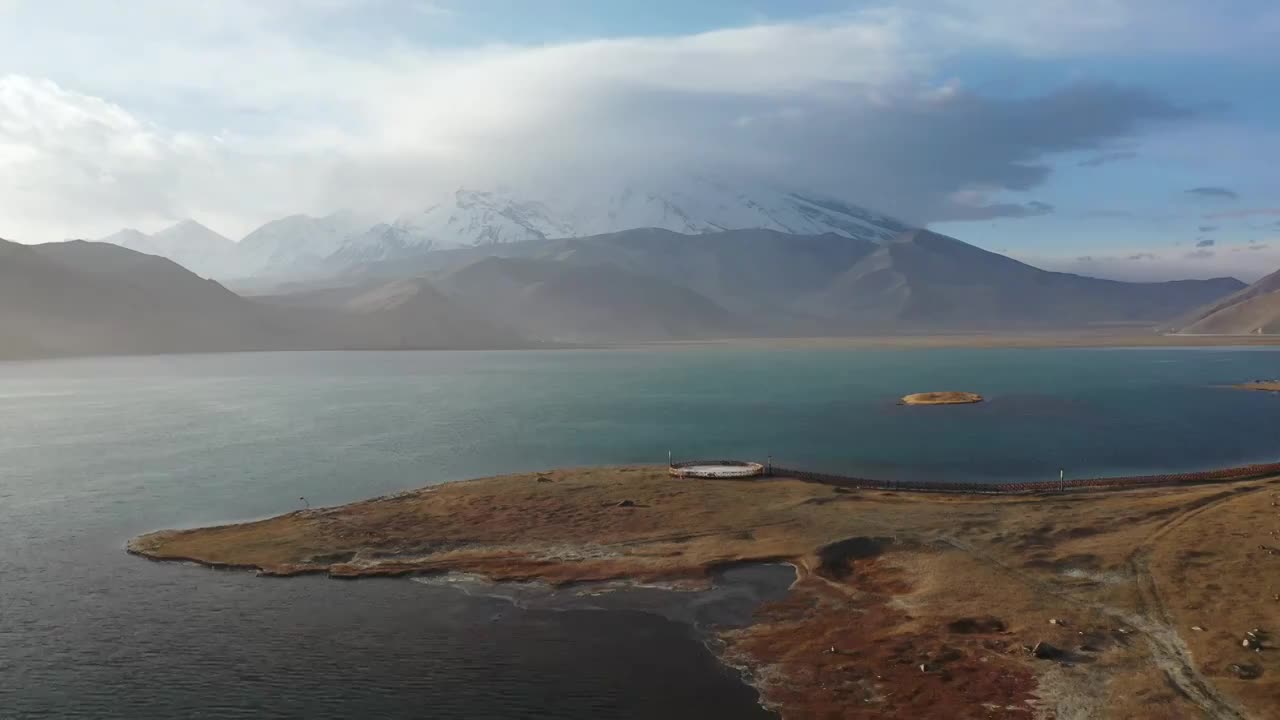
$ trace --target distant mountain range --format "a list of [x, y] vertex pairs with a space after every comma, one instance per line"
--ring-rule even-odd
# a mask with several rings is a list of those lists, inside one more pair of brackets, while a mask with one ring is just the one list
[[646, 227], [696, 234], [731, 229], [768, 229], [791, 234], [833, 233], [854, 239], [884, 241], [910, 228], [905, 223], [844, 202], [814, 194], [693, 177], [649, 186], [634, 185], [600, 186], [556, 193], [543, 190], [533, 197], [508, 191], [461, 189], [426, 201], [421, 209], [384, 223], [343, 212], [321, 217], [296, 215], [269, 222], [235, 243], [190, 219], [151, 236], [130, 228], [102, 239], [137, 251], [165, 256], [202, 275], [226, 281], [253, 278], [300, 279], [319, 277], [361, 264], [417, 256], [430, 251], [556, 238], [581, 237]]
[[[485, 348], [704, 338], [1006, 332], [1082, 329], [1113, 324], [1219, 334], [1280, 331], [1280, 273], [1248, 288], [1233, 278], [1155, 283], [1118, 282], [1043, 270], [844, 202], [807, 193], [692, 178], [657, 188], [595, 186], [576, 192], [519, 196], [509, 191], [458, 190], [386, 223], [343, 212], [321, 217], [294, 215], [265, 224], [236, 243], [192, 220], [151, 235], [126, 229], [98, 243], [82, 241], [26, 246], [0, 241], [0, 357], [231, 350], [349, 348]], [[217, 278], [256, 292], [249, 298], [201, 276]]]
[[906, 230], [885, 241], [834, 234], [796, 235], [768, 229], [731, 230], [688, 235], [662, 229], [646, 228], [586, 237], [525, 240], [435, 251], [352, 265], [337, 273], [267, 296], [243, 297], [166, 259], [109, 244], [80, 241], [29, 246], [0, 241], [0, 357], [247, 350], [530, 347], [554, 344], [737, 337], [979, 332], [1078, 329], [1117, 322], [1159, 327], [1202, 307], [1253, 302], [1235, 279], [1154, 283], [1126, 283], [1044, 271], [927, 230]]

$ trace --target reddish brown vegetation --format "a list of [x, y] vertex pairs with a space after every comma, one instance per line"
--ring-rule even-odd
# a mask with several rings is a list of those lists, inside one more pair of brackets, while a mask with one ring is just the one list
[[[790, 479], [724, 481], [671, 479], [663, 467], [557, 471], [456, 483], [335, 508], [302, 511], [254, 523], [148, 534], [130, 542], [130, 551], [156, 559], [182, 559], [280, 574], [323, 571], [335, 577], [463, 571], [501, 579], [538, 579], [557, 584], [629, 578], [703, 584], [713, 568], [740, 561], [785, 560], [797, 567], [799, 579], [786, 599], [760, 609], [753, 626], [724, 633], [725, 658], [750, 671], [765, 700], [791, 718], [1149, 717], [1280, 718], [1280, 648], [1280, 497], [1280, 483], [1266, 478], [1213, 485], [1021, 496], [962, 496], [848, 488]], [[1240, 644], [1251, 628], [1261, 629], [1260, 653]]]

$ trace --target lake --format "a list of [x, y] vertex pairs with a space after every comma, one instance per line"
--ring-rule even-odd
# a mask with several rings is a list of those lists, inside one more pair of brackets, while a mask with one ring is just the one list
[[[524, 352], [282, 353], [90, 359], [0, 364], [0, 716], [160, 718], [166, 717], [711, 718], [765, 717], [752, 691], [701, 647], [694, 598], [594, 604], [557, 596], [533, 602], [410, 580], [339, 582], [313, 577], [283, 580], [143, 561], [122, 552], [126, 539], [147, 530], [250, 519], [312, 505], [340, 503], [430, 483], [560, 466], [662, 462], [703, 456], [766, 459], [788, 466], [900, 479], [1015, 480], [1154, 472], [1280, 460], [1280, 396], [1223, 388], [1225, 384], [1280, 375], [1280, 354], [1271, 349], [937, 350], [703, 348]], [[990, 399], [983, 405], [931, 408], [896, 406], [902, 394], [931, 390], [974, 390]], [[722, 601], [742, 610], [744, 581], [728, 578]]]

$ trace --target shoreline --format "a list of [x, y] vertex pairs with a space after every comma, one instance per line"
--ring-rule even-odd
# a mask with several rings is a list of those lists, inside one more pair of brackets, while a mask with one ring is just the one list
[[[1099, 698], [1120, 718], [1153, 704], [1164, 712], [1266, 717], [1262, 701], [1280, 690], [1280, 659], [1275, 652], [1240, 658], [1239, 627], [1263, 627], [1275, 601], [1255, 578], [1257, 562], [1280, 562], [1275, 537], [1240, 541], [1232, 535], [1260, 531], [1280, 493], [1280, 478], [1268, 477], [1205, 485], [1082, 491], [1061, 495], [953, 495], [845, 488], [783, 477], [748, 480], [689, 480], [668, 477], [663, 466], [556, 470], [449, 483], [331, 508], [304, 510], [250, 523], [146, 534], [129, 541], [129, 552], [157, 561], [183, 561], [230, 569], [256, 568], [267, 576], [322, 573], [337, 579], [467, 572], [494, 582], [538, 581], [559, 589], [621, 582], [707, 588], [716, 570], [745, 563], [788, 562], [796, 576], [783, 598], [757, 607], [751, 625], [714, 632], [726, 666], [747, 669], [765, 708], [800, 717], [852, 708], [852, 716], [966, 717], [988, 704], [1037, 708], [1047, 712], [1087, 712]], [[1259, 663], [1259, 678], [1235, 677], [1246, 663]], [[1029, 649], [1055, 647], [1053, 659]], [[1179, 597], [1180, 605], [1165, 605], [1159, 597]]]
[[1131, 349], [1154, 348], [1235, 348], [1280, 347], [1280, 335], [1196, 335], [1154, 334], [1135, 332], [1082, 331], [1074, 332], [990, 333], [947, 333], [932, 335], [896, 335], [712, 338], [686, 340], [604, 341], [585, 343], [531, 343], [489, 348], [443, 347], [402, 348], [398, 347], [342, 347], [305, 349], [265, 348], [146, 353], [23, 355], [0, 356], [0, 364], [26, 364], [53, 361], [222, 355], [226, 354], [430, 352], [461, 353], [512, 352], [552, 352], [582, 350], [617, 350], [722, 348], [737, 349], [892, 349], [905, 350], [928, 349], [1014, 349], [1095, 348]]
[[617, 343], [601, 346], [613, 349], [632, 349], [659, 348], [688, 349], [710, 347], [776, 349], [894, 349], [898, 350], [951, 349], [1011, 349], [1098, 348], [1126, 349], [1165, 348], [1229, 348], [1280, 347], [1280, 335], [1189, 335], [1099, 331], [1063, 332], [997, 333], [945, 333], [933, 335], [895, 335], [734, 338]]
[[[637, 612], [647, 614], [681, 626], [702, 650], [722, 668], [755, 694], [757, 706], [780, 718], [780, 709], [767, 703], [751, 667], [729, 661], [719, 632], [750, 626], [753, 614], [764, 604], [786, 595], [800, 579], [801, 570], [790, 563], [750, 563], [715, 571], [709, 587], [704, 588], [678, 583], [644, 583], [623, 579], [597, 583], [556, 587], [537, 582], [525, 583], [493, 581], [482, 576], [461, 573], [409, 578], [413, 582], [458, 592], [468, 597], [496, 599], [522, 611]], [[771, 570], [786, 567], [790, 575], [785, 583], [777, 583], [772, 579], [735, 579], [735, 573]], [[751, 595], [753, 605], [744, 617], [732, 606], [743, 594]], [[713, 618], [700, 617], [710, 609]]]

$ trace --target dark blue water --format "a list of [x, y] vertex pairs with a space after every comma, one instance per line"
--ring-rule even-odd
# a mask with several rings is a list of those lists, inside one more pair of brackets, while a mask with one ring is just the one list
[[[252, 518], [295, 509], [299, 495], [323, 505], [451, 479], [554, 466], [665, 461], [666, 455], [765, 457], [790, 465], [895, 478], [1018, 479], [1081, 475], [1183, 470], [1280, 458], [1280, 396], [1224, 389], [1219, 385], [1280, 374], [1280, 354], [1267, 350], [982, 350], [904, 351], [699, 349], [695, 350], [495, 353], [309, 353], [102, 359], [0, 365], [0, 716], [165, 717], [752, 717], [756, 696], [702, 650], [691, 626], [649, 609], [593, 611], [552, 603], [530, 607], [410, 581], [272, 580], [138, 560], [120, 550], [127, 537], [152, 529]], [[906, 409], [893, 403], [903, 393], [936, 389], [972, 390], [991, 398], [984, 406]]]

